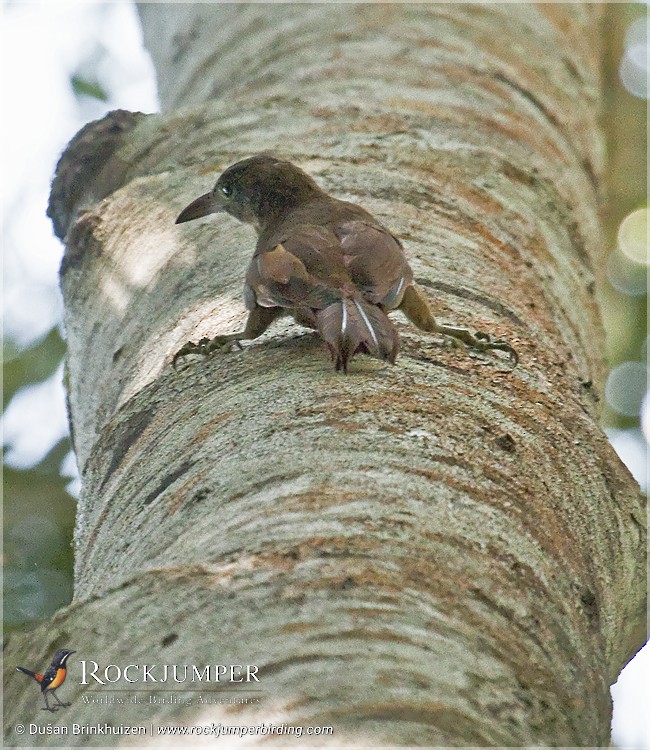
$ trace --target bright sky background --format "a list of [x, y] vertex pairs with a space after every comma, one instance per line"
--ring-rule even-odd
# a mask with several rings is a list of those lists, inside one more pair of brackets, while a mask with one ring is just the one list
[[[58, 288], [58, 270], [63, 250], [45, 214], [50, 183], [58, 157], [68, 141], [84, 124], [115, 108], [155, 112], [158, 108], [153, 66], [142, 46], [138, 17], [131, 2], [63, 2], [43, 0], [36, 2], [6, 2], [3, 7], [3, 168], [2, 195], [4, 230], [4, 287], [3, 304], [5, 336], [24, 348], [38, 341], [61, 320], [61, 303]], [[67, 432], [61, 367], [50, 380], [19, 390], [2, 418], [7, 464], [25, 469], [38, 463]], [[650, 750], [650, 731], [648, 727], [648, 676], [650, 672], [650, 651], [647, 646], [628, 666], [612, 689], [614, 700], [614, 740], [621, 749]], [[646, 489], [646, 445], [639, 430], [611, 432], [612, 443]], [[638, 24], [628, 34], [628, 47], [622, 69], [622, 78], [633, 76], [632, 86], [639, 86], [633, 67], [647, 60], [647, 40]], [[97, 79], [109, 95], [109, 101], [79, 100], [72, 91], [69, 78], [74, 74]], [[70, 454], [64, 462], [61, 473], [72, 478], [71, 492], [77, 492], [75, 458]]]
[[[45, 2], [13, 2], [3, 7], [3, 78], [5, 113], [3, 120], [3, 173], [2, 190], [4, 229], [3, 276], [3, 304], [4, 334], [23, 348], [36, 342], [61, 321], [62, 309], [57, 276], [63, 249], [45, 214], [51, 181], [57, 161], [66, 144], [84, 124], [116, 108], [153, 112], [159, 110], [153, 66], [143, 47], [135, 6], [131, 3]], [[62, 367], [48, 381], [23, 388], [12, 400], [3, 419], [4, 442], [9, 446], [4, 458], [9, 466], [26, 469], [38, 463], [68, 431], [62, 380]], [[69, 81], [74, 74], [97, 79], [110, 96], [107, 102], [75, 96]], [[71, 454], [65, 462], [64, 474], [76, 480], [75, 458]]]

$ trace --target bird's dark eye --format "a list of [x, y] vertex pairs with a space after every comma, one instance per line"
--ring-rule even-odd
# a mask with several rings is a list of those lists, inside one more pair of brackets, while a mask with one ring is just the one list
[[221, 187], [220, 185], [220, 190], [224, 196], [229, 197], [230, 197], [232, 193], [232, 189], [230, 186], [226, 185], [222, 185]]

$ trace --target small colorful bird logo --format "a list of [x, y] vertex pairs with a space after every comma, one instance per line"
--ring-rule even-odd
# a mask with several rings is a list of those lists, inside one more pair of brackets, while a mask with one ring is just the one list
[[[69, 656], [75, 652], [74, 650], [60, 649], [56, 652], [50, 665], [43, 674], [36, 673], [28, 669], [21, 667], [16, 667], [16, 670], [30, 676], [40, 684], [41, 692], [45, 701], [45, 707], [41, 710], [47, 710], [54, 713], [60, 707], [67, 707], [71, 703], [62, 703], [56, 694], [55, 690], [61, 686], [65, 680], [67, 675], [66, 662]], [[50, 706], [48, 700], [49, 692], [56, 700], [58, 705]]]

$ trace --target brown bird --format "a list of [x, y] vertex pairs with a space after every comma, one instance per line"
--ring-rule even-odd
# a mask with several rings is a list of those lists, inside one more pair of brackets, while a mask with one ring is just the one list
[[516, 366], [517, 354], [507, 341], [459, 327], [438, 324], [432, 314], [425, 296], [416, 285], [400, 241], [371, 214], [359, 206], [330, 196], [306, 173], [294, 165], [268, 154], [260, 154], [236, 163], [222, 173], [213, 190], [190, 203], [175, 220], [178, 224], [219, 212], [227, 212], [240, 221], [254, 225], [258, 233], [257, 245], [246, 274], [244, 298], [249, 314], [243, 331], [203, 339], [197, 343], [189, 342], [174, 355], [173, 364], [185, 354], [210, 352], [260, 336], [277, 317], [289, 313], [301, 324], [316, 330], [328, 345], [337, 369], [347, 372], [349, 362], [359, 351], [394, 363], [399, 349], [398, 332], [386, 313], [399, 308], [419, 329], [452, 337], [479, 351], [493, 349], [507, 352]]

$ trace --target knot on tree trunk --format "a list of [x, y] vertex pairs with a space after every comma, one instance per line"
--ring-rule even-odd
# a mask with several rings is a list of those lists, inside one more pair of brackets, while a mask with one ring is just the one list
[[104, 170], [105, 165], [124, 142], [124, 136], [135, 128], [146, 115], [141, 112], [132, 112], [125, 110], [114, 110], [101, 119], [89, 123], [74, 137], [63, 153], [57, 165], [51, 189], [47, 213], [53, 223], [55, 234], [63, 240], [68, 230], [74, 213], [85, 203], [90, 203], [104, 198], [123, 183], [122, 169]]

